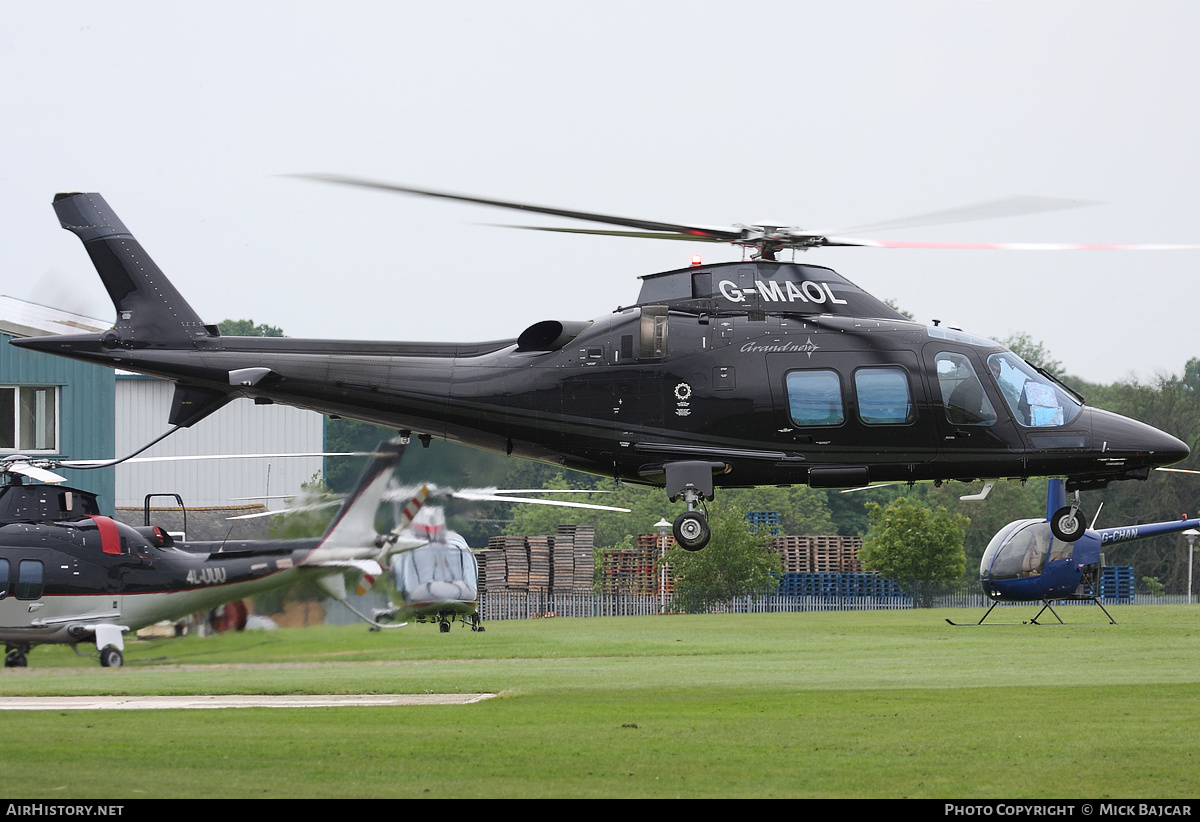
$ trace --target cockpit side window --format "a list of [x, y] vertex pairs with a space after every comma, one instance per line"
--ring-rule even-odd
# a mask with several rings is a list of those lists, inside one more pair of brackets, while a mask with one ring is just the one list
[[939, 352], [935, 358], [939, 386], [948, 422], [958, 425], [991, 425], [997, 420], [996, 413], [970, 360], [966, 355], [953, 352]]
[[1019, 424], [1026, 427], [1057, 427], [1073, 422], [1080, 412], [1082, 406], [1077, 400], [1037, 372], [1025, 361], [1008, 352], [992, 354], [988, 359], [989, 370], [1000, 388], [1002, 396]]
[[23, 600], [35, 600], [41, 598], [43, 591], [44, 568], [42, 562], [35, 560], [21, 560], [18, 567], [18, 576], [15, 591], [16, 598]]

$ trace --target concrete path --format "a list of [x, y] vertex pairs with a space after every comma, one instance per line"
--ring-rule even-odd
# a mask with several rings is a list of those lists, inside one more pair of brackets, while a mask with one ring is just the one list
[[183, 696], [90, 696], [68, 697], [0, 697], [0, 710], [131, 710], [264, 707], [281, 708], [366, 706], [463, 705], [482, 701], [496, 695], [486, 694], [393, 694], [371, 695], [205, 695]]

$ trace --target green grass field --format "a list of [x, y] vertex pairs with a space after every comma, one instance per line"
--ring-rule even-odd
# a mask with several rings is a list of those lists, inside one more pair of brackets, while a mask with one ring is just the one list
[[[1200, 607], [1126, 606], [1112, 609], [1120, 625], [1101, 624], [1096, 608], [1060, 608], [1070, 625], [951, 627], [943, 619], [979, 619], [981, 611], [909, 611], [533, 620], [489, 623], [484, 634], [416, 626], [376, 634], [357, 627], [286, 630], [128, 644], [125, 669], [107, 670], [60, 647], [35, 648], [26, 670], [4, 670], [0, 696], [108, 694], [493, 692], [499, 698], [464, 706], [1, 713], [0, 772], [9, 796], [45, 799], [203, 797], [674, 797], [1195, 798], [1200, 789]], [[1004, 611], [1004, 619], [1029, 619], [1032, 607]]]

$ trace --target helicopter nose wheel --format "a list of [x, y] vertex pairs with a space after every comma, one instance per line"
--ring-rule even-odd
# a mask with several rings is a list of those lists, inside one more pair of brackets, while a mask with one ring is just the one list
[[1086, 529], [1084, 522], [1077, 505], [1069, 505], [1057, 510], [1050, 519], [1050, 526], [1053, 536], [1057, 539], [1064, 542], [1074, 542], [1082, 537]]
[[697, 551], [705, 547], [710, 540], [711, 532], [705, 516], [700, 511], [688, 511], [678, 515], [673, 524], [673, 534], [677, 543], [687, 551]]

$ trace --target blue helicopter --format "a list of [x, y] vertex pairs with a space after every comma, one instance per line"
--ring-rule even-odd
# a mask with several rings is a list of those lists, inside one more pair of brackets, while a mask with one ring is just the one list
[[[992, 538], [983, 555], [980, 567], [981, 586], [993, 603], [977, 624], [982, 624], [997, 605], [1003, 602], [1041, 602], [1044, 608], [1028, 623], [1039, 624], [1038, 619], [1047, 609], [1062, 624], [1062, 620], [1050, 603], [1056, 600], [1085, 600], [1097, 604], [1113, 624], [1117, 623], [1099, 600], [1100, 580], [1104, 562], [1103, 548], [1130, 541], [1200, 527], [1200, 518], [1098, 529], [1087, 528], [1078, 541], [1066, 542], [1055, 537], [1051, 528], [1054, 518], [1064, 516], [1067, 498], [1064, 479], [1052, 479], [1048, 481], [1046, 515], [1044, 519], [1024, 519], [1009, 523]], [[951, 625], [969, 624], [947, 620]]]

